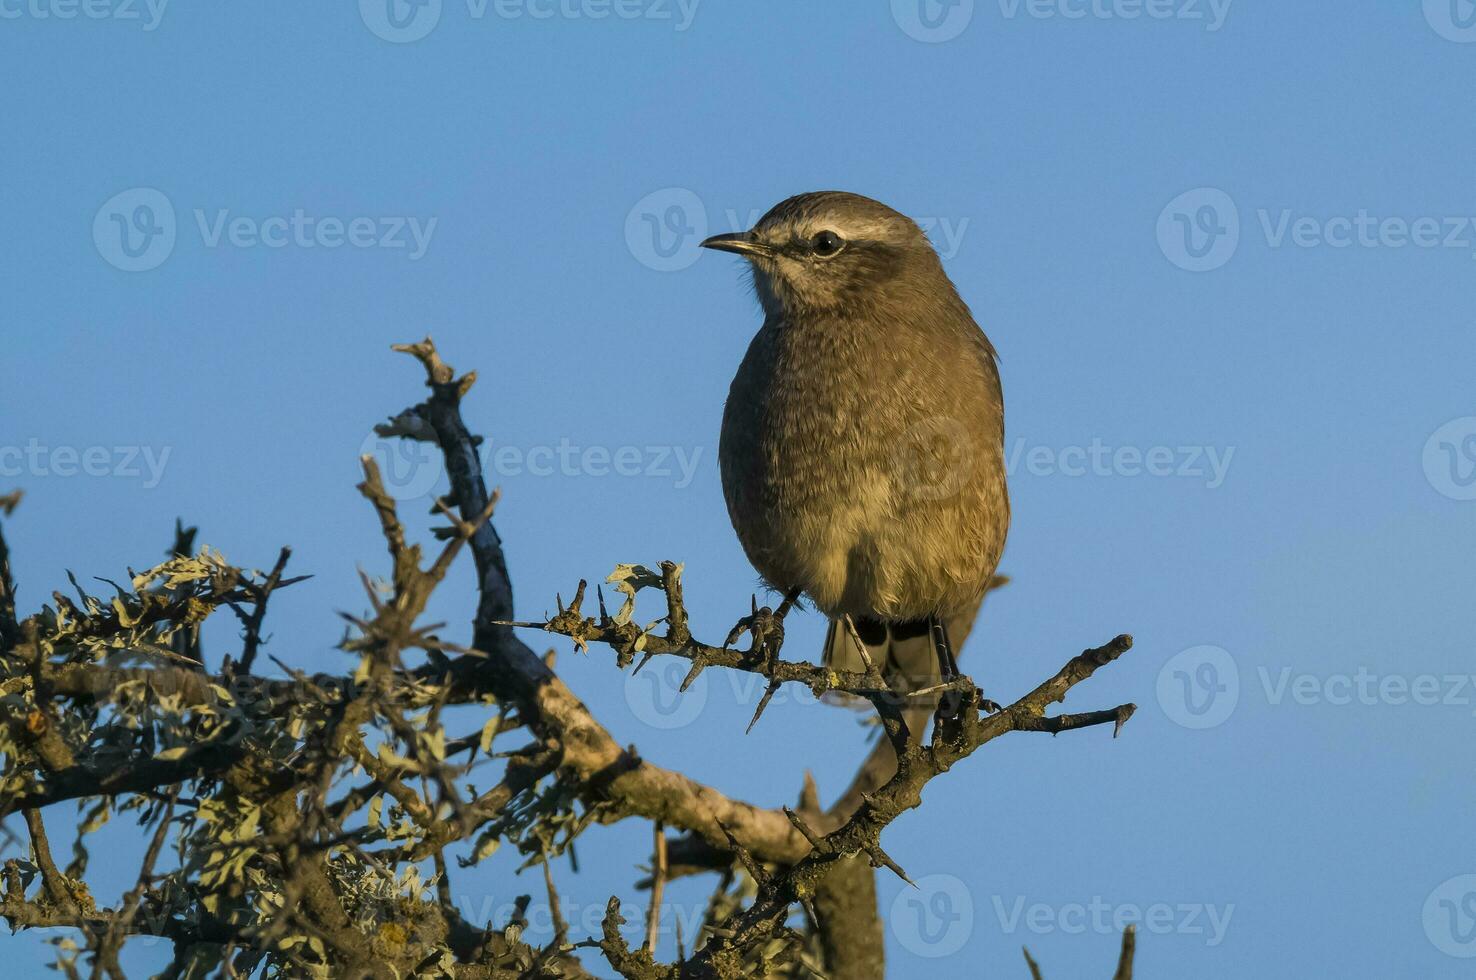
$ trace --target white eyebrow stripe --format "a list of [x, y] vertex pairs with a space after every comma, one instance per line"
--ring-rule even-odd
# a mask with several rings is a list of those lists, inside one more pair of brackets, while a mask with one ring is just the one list
[[895, 237], [895, 223], [884, 220], [859, 220], [855, 218], [837, 220], [823, 216], [811, 217], [791, 226], [794, 237], [808, 239], [822, 231], [832, 231], [847, 241], [876, 240], [887, 240]]

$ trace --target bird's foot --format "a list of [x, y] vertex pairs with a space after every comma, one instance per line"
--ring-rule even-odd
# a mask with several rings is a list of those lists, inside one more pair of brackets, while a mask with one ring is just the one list
[[752, 638], [749, 654], [760, 657], [767, 669], [777, 662], [784, 639], [784, 620], [797, 601], [799, 594], [797, 590], [788, 594], [776, 611], [768, 606], [758, 607], [755, 595], [751, 600], [751, 614], [739, 620], [731, 630], [724, 641], [723, 648], [728, 649], [747, 632]]
[[959, 717], [963, 708], [964, 698], [961, 693], [955, 690], [949, 690], [942, 693], [938, 701], [934, 716], [935, 724], [939, 725]]

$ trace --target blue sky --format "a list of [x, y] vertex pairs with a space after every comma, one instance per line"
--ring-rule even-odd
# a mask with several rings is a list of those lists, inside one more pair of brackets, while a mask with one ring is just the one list
[[[384, 570], [373, 517], [352, 488], [373, 424], [420, 397], [418, 369], [387, 347], [431, 333], [451, 363], [480, 373], [465, 414], [489, 440], [488, 477], [505, 491], [498, 518], [525, 616], [621, 562], [683, 560], [695, 630], [712, 639], [745, 610], [755, 581], [724, 516], [715, 442], [726, 386], [758, 321], [735, 258], [694, 249], [702, 234], [732, 230], [795, 191], [854, 189], [926, 221], [950, 273], [1002, 355], [1015, 520], [1002, 569], [1015, 581], [990, 601], [964, 663], [997, 701], [1019, 696], [1083, 648], [1131, 631], [1134, 651], [1073, 693], [1067, 709], [1141, 705], [1125, 732], [1002, 738], [937, 782], [885, 840], [921, 891], [880, 878], [893, 976], [1023, 976], [1026, 944], [1051, 977], [1108, 975], [1122, 922], [1140, 920], [1142, 977], [1467, 977], [1476, 948], [1476, 774], [1469, 751], [1476, 701], [1471, 556], [1476, 540], [1476, 249], [1475, 10], [1469, 0], [1280, 3], [1267, 0], [998, 0], [719, 4], [710, 0], [470, 0], [212, 5], [0, 0], [4, 304], [0, 304], [0, 488], [28, 491], [7, 529], [27, 605], [77, 574], [113, 576], [159, 559], [178, 515], [237, 563], [268, 566], [283, 543], [315, 578], [273, 602], [274, 655], [312, 670], [343, 667], [336, 610], [362, 609], [355, 567]], [[786, 697], [745, 737], [756, 690], [714, 672], [681, 703], [617, 673], [608, 655], [561, 652], [560, 672], [618, 738], [731, 794], [771, 806], [791, 802], [808, 767], [828, 799], [840, 791], [867, 747], [855, 715]], [[631, 889], [650, 828], [630, 822], [590, 833], [563, 892], [596, 906]], [[541, 888], [503, 854], [454, 882], [474, 909]], [[93, 864], [119, 890], [137, 873], [120, 825]], [[434, 617], [463, 624], [474, 600], [466, 567], [436, 600]], [[417, 515], [438, 474], [401, 456], [400, 489]], [[48, 951], [32, 938], [12, 940], [8, 976], [42, 976]], [[789, 655], [817, 652], [824, 625], [812, 612], [790, 628]], [[685, 882], [671, 900], [690, 915], [707, 883]], [[139, 945], [128, 961], [142, 973], [161, 953]], [[225, 623], [206, 639], [217, 656], [233, 639]]]

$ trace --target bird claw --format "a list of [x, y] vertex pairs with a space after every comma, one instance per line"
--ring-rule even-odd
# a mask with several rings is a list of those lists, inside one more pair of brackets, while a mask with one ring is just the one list
[[751, 614], [739, 620], [730, 631], [723, 645], [723, 649], [728, 649], [745, 633], [751, 634], [752, 640], [748, 653], [760, 655], [767, 665], [776, 662], [784, 640], [783, 613], [777, 614], [769, 606], [757, 607], [756, 596], [751, 599]]

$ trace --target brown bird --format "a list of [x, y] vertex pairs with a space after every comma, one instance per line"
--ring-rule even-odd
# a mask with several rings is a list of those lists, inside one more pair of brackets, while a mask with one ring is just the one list
[[[803, 593], [832, 620], [824, 660], [838, 669], [862, 670], [862, 659], [842, 621], [848, 616], [895, 690], [918, 690], [956, 672], [950, 638], [962, 643], [1000, 560], [1010, 522], [1003, 449], [1003, 403], [995, 350], [973, 319], [919, 224], [877, 201], [851, 193], [824, 191], [794, 196], [773, 207], [750, 231], [709, 237], [702, 245], [739, 254], [752, 264], [753, 284], [765, 317], [732, 382], [719, 439], [721, 476], [730, 517], [747, 556], [769, 586], [788, 595]], [[914, 703], [906, 713], [910, 732], [920, 739], [932, 706]]]

